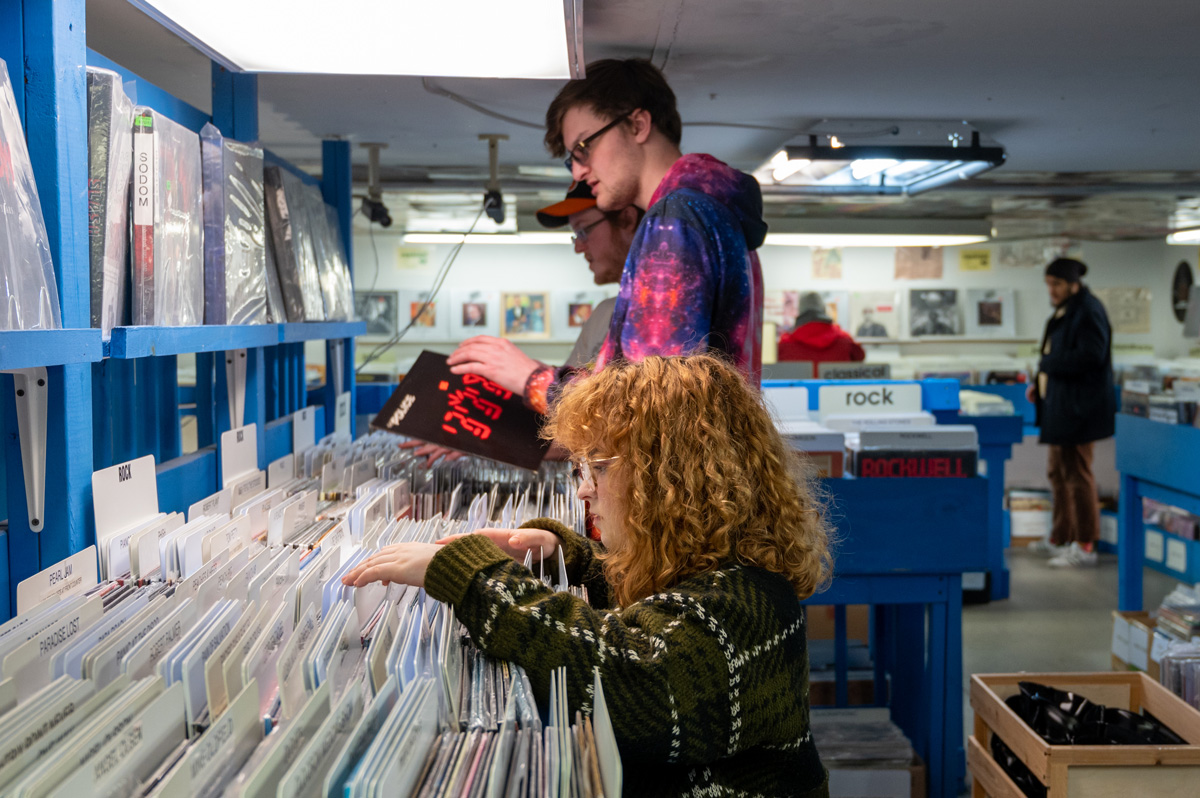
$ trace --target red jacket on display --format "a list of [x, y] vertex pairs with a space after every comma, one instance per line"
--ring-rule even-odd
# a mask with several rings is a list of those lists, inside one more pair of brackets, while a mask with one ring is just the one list
[[777, 360], [782, 361], [810, 361], [815, 365], [822, 362], [862, 362], [865, 358], [865, 353], [862, 347], [847, 333], [833, 323], [821, 321], [811, 321], [781, 336], [778, 346]]

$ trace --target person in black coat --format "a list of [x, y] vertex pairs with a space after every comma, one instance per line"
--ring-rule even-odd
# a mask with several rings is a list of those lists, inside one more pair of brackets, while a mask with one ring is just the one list
[[1048, 472], [1053, 494], [1053, 516], [1049, 546], [1043, 547], [1056, 555], [1050, 562], [1051, 566], [1066, 567], [1096, 564], [1095, 542], [1099, 535], [1099, 503], [1092, 467], [1094, 442], [1114, 435], [1116, 413], [1111, 351], [1111, 328], [1103, 305], [1080, 280], [1088, 268], [1079, 260], [1060, 258], [1046, 266], [1045, 279], [1055, 311], [1047, 323], [1043, 338], [1037, 378], [1029, 393], [1036, 406], [1041, 442], [1050, 446]]

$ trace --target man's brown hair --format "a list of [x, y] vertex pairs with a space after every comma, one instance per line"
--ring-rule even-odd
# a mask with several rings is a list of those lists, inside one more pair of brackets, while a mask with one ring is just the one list
[[648, 111], [656, 128], [677, 147], [681, 143], [682, 125], [676, 105], [676, 98], [660, 70], [644, 59], [607, 59], [588, 64], [585, 78], [568, 82], [559, 92], [547, 109], [545, 145], [553, 156], [561, 158], [567, 154], [567, 144], [563, 141], [562, 120], [567, 110], [579, 106], [587, 106], [599, 116], [615, 119], [639, 109]]

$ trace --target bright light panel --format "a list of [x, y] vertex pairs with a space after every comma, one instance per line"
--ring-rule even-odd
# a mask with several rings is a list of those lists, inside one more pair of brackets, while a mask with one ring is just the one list
[[314, 0], [292, 0], [288, 3], [242, 0], [130, 0], [139, 7], [198, 46], [216, 60], [243, 71], [299, 73], [557, 79], [570, 77], [564, 0], [456, 0], [447, 3], [424, 0], [341, 0], [337, 3]]
[[983, 235], [952, 235], [824, 234], [797, 234], [778, 233], [766, 235], [765, 246], [803, 246], [827, 249], [833, 248], [870, 247], [947, 247], [980, 243], [988, 241], [988, 237]]
[[1166, 243], [1172, 245], [1185, 245], [1194, 246], [1200, 243], [1200, 228], [1177, 231], [1169, 234], [1166, 239]]
[[472, 234], [468, 235], [435, 233], [416, 233], [406, 234], [403, 238], [404, 244], [455, 244], [464, 243], [468, 245], [571, 245], [573, 235], [569, 233], [546, 233], [524, 232], [515, 234]]

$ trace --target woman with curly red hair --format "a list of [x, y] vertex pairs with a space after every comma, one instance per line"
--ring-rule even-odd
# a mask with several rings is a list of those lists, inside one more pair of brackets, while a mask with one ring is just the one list
[[[627, 795], [695, 795], [828, 796], [827, 779], [809, 728], [808, 665], [804, 608], [799, 604], [831, 576], [826, 522], [796, 458], [777, 433], [759, 394], [731, 364], [709, 354], [616, 363], [567, 387], [542, 432], [573, 453], [581, 498], [588, 499], [602, 543], [591, 542], [551, 519], [536, 519], [518, 530], [487, 530], [436, 544], [402, 544], [381, 550], [345, 577], [348, 585], [380, 580], [422, 585], [432, 597], [450, 604], [479, 647], [489, 655], [523, 665], [541, 702], [547, 698], [552, 670], [567, 666], [570, 709], [591, 713], [592, 668], [599, 667], [624, 766]], [[560, 545], [571, 582], [587, 586], [590, 603], [546, 587], [515, 559]]]

